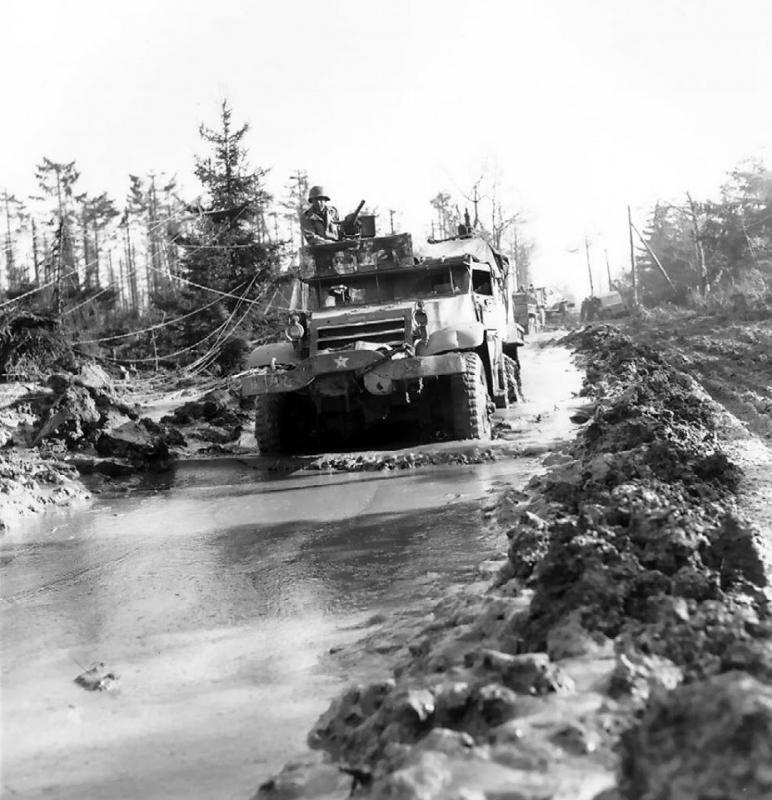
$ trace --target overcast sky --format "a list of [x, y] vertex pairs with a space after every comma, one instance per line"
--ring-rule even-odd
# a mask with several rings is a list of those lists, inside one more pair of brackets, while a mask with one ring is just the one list
[[460, 196], [482, 174], [498, 177], [504, 203], [525, 212], [536, 249], [537, 282], [570, 282], [586, 289], [583, 253], [569, 253], [591, 235], [596, 273], [601, 274], [604, 246], [621, 270], [627, 259], [626, 205], [629, 201], [641, 225], [647, 207], [657, 199], [715, 195], [725, 173], [745, 157], [767, 154], [772, 143], [772, 5], [762, 0], [635, 0], [496, 0], [356, 1], [138, 0], [2, 0], [3, 123], [0, 127], [0, 187], [21, 195], [34, 190], [34, 166], [43, 157], [78, 161], [83, 189], [124, 197], [128, 173], [174, 172], [190, 195], [199, 192], [191, 173], [194, 154], [202, 152], [198, 124], [216, 124], [220, 100], [229, 98], [236, 120], [252, 124], [247, 143], [253, 164], [271, 168], [270, 187], [279, 193], [292, 169], [307, 169], [313, 183], [323, 183], [342, 212], [364, 199], [381, 210], [399, 209], [403, 228], [424, 233], [431, 215], [429, 199], [441, 189]]

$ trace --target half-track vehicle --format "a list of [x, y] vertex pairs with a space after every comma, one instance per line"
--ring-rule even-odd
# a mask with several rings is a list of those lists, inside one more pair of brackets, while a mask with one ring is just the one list
[[305, 250], [300, 297], [289, 316], [284, 342], [262, 345], [251, 353], [242, 383], [242, 396], [256, 396], [256, 439], [262, 454], [313, 449], [323, 443], [355, 440], [363, 431], [384, 421], [408, 421], [417, 438], [490, 439], [490, 414], [494, 406], [503, 407], [519, 398], [519, 346], [523, 344], [522, 329], [515, 321], [513, 297], [507, 289], [508, 262], [481, 238], [468, 236], [424, 245], [415, 251], [409, 234], [357, 238], [309, 246]]
[[604, 293], [590, 296], [583, 301], [580, 316], [581, 321], [591, 322], [597, 319], [602, 320], [618, 319], [629, 314], [630, 310], [625, 300], [619, 291], [611, 290]]
[[515, 321], [524, 329], [525, 334], [537, 333], [544, 327], [546, 319], [545, 311], [546, 301], [545, 288], [530, 288], [515, 292], [513, 296]]
[[554, 290], [547, 289], [545, 299], [546, 304], [545, 309], [545, 316], [547, 322], [560, 324], [566, 321], [570, 312], [575, 308], [575, 303]]

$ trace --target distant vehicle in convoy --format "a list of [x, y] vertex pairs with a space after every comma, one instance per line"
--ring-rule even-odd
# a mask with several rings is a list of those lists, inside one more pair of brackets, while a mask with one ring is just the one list
[[547, 289], [545, 299], [545, 313], [546, 321], [550, 323], [563, 324], [567, 319], [569, 312], [575, 308], [575, 303], [567, 299], [555, 290]]
[[306, 247], [296, 310], [290, 313], [284, 342], [262, 345], [252, 352], [247, 363], [251, 370], [242, 378], [242, 395], [256, 397], [256, 438], [262, 454], [307, 450], [326, 442], [349, 440], [382, 421], [408, 421], [425, 439], [440, 434], [446, 438], [489, 440], [492, 407], [504, 407], [518, 399], [520, 382], [519, 348], [523, 343], [523, 328], [516, 323], [507, 260], [477, 236], [463, 236], [414, 248], [409, 233], [375, 237], [373, 225], [366, 219], [364, 228], [373, 234]]
[[523, 328], [524, 334], [531, 334], [537, 332], [540, 327], [539, 315], [535, 297], [524, 290], [513, 293], [513, 301], [515, 318], [519, 325]]
[[617, 291], [612, 290], [601, 294], [588, 297], [583, 301], [581, 308], [580, 317], [581, 321], [591, 322], [597, 319], [606, 320], [620, 318], [626, 316], [630, 310], [622, 295]]
[[514, 309], [516, 321], [522, 326], [526, 334], [536, 333], [544, 327], [546, 320], [545, 308], [546, 298], [545, 289], [530, 286], [526, 289], [520, 289], [513, 294]]

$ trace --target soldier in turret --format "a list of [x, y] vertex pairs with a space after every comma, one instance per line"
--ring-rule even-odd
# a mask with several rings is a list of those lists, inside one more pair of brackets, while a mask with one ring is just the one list
[[340, 224], [337, 209], [329, 203], [330, 199], [323, 187], [318, 185], [312, 187], [309, 192], [308, 200], [310, 207], [304, 211], [301, 220], [303, 234], [307, 244], [317, 244], [332, 241], [338, 241], [340, 237]]

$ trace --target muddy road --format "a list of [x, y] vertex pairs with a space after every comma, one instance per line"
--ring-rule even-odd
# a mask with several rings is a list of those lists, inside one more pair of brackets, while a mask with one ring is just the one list
[[[542, 471], [543, 455], [554, 442], [573, 436], [570, 417], [581, 380], [565, 348], [531, 346], [527, 355], [527, 402], [498, 416], [503, 438], [492, 444], [484, 463], [350, 474], [269, 472], [256, 457], [180, 463], [170, 475], [120, 496], [104, 496], [91, 508], [63, 518], [47, 517], [2, 539], [2, 788], [7, 797], [181, 797], [243, 798], [294, 754], [304, 752], [307, 731], [340, 688], [374, 666], [336, 660], [330, 653], [366, 634], [373, 615], [403, 609], [474, 577], [479, 562], [505, 551], [501, 533], [487, 525], [483, 508], [490, 498]], [[103, 662], [120, 676], [109, 691], [89, 693], [72, 680], [93, 662]], [[436, 449], [475, 456], [474, 446], [443, 444]]]

